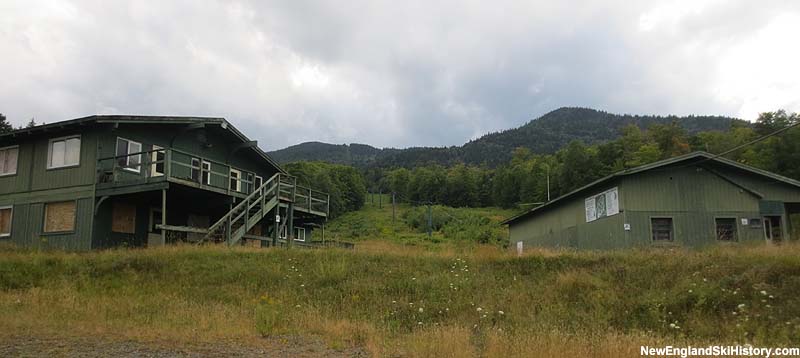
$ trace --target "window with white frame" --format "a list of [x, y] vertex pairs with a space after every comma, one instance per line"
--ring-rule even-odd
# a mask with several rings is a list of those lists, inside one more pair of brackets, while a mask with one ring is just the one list
[[232, 190], [237, 191], [237, 192], [241, 191], [241, 171], [234, 169], [230, 169], [230, 182], [229, 189]]
[[160, 176], [164, 175], [165, 171], [165, 165], [166, 153], [161, 146], [153, 145], [153, 152], [151, 152], [151, 176]]
[[263, 185], [263, 178], [260, 176], [256, 175], [254, 181], [254, 190], [258, 189], [259, 188]]
[[51, 139], [49, 143], [47, 168], [50, 169], [65, 167], [76, 166], [80, 164], [80, 154], [81, 140], [80, 136], [74, 136], [70, 137]]
[[140, 172], [142, 145], [141, 143], [119, 137], [117, 139], [116, 153], [118, 164], [121, 167], [126, 170], [136, 172]]
[[306, 235], [305, 228], [301, 227], [296, 227], [295, 230], [295, 238], [294, 236], [295, 241], [302, 241], [302, 242], [306, 241]]
[[7, 175], [12, 175], [17, 173], [17, 167], [19, 147], [17, 146], [12, 146], [10, 147], [0, 148], [0, 176]]
[[13, 210], [12, 206], [2, 206], [0, 209], [0, 237], [7, 237], [11, 235], [12, 215]]

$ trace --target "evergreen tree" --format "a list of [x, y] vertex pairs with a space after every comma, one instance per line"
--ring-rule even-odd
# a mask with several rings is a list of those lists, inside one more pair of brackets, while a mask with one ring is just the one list
[[4, 133], [9, 132], [13, 130], [13, 128], [6, 118], [6, 116], [1, 113], [0, 114], [0, 133]]

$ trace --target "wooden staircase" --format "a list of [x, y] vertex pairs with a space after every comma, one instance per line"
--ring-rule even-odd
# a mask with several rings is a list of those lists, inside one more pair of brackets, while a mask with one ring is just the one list
[[280, 205], [281, 201], [292, 201], [295, 195], [296, 180], [294, 177], [279, 173], [268, 179], [217, 221], [209, 227], [208, 231], [200, 242], [208, 241], [225, 241], [229, 246], [238, 243], [248, 231]]

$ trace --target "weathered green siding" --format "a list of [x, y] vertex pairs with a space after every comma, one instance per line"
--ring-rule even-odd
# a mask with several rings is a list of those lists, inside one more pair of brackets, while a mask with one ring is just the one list
[[800, 190], [796, 187], [790, 185], [786, 183], [770, 178], [756, 175], [744, 171], [740, 169], [716, 164], [707, 164], [707, 166], [736, 183], [746, 187], [751, 188], [764, 196], [763, 200], [770, 200], [786, 202], [793, 202], [800, 203]]
[[[211, 171], [227, 174], [229, 166], [243, 171], [243, 179], [247, 179], [244, 172], [250, 172], [260, 176], [265, 180], [278, 172], [273, 167], [264, 165], [263, 160], [249, 150], [243, 149], [233, 153], [234, 149], [241, 143], [228, 132], [223, 129], [211, 126], [206, 128], [182, 131], [185, 125], [153, 124], [122, 124], [115, 128], [106, 128], [99, 144], [99, 151], [102, 158], [115, 156], [117, 138], [123, 138], [141, 143], [143, 152], [152, 150], [154, 144], [163, 148], [172, 148], [193, 154], [191, 156], [173, 151], [173, 160], [189, 164], [192, 156], [205, 160], [213, 161]], [[171, 168], [175, 177], [190, 179], [190, 168], [175, 165]], [[227, 188], [227, 179], [217, 176], [212, 176], [212, 187]], [[137, 176], [136, 172], [131, 174], [131, 176]], [[220, 163], [229, 165], [223, 167]]]
[[[0, 177], [0, 195], [28, 191], [30, 187], [30, 171], [32, 167], [32, 157], [34, 145], [29, 142], [24, 142], [20, 143], [7, 143], [10, 144], [18, 145], [18, 154], [17, 173], [13, 175], [8, 175]], [[0, 145], [0, 146], [5, 148], [6, 144]]]
[[[31, 176], [31, 183], [30, 190], [41, 190], [86, 185], [93, 185], [95, 182], [95, 176], [97, 133], [90, 131], [84, 132], [60, 132], [51, 136], [41, 138], [36, 140], [33, 155], [33, 172]], [[74, 167], [47, 169], [49, 139], [73, 135], [75, 134], [81, 134], [81, 145], [79, 166]]]
[[[243, 143], [244, 138], [220, 119], [179, 119], [164, 117], [93, 116], [66, 122], [62, 125], [53, 124], [0, 136], [0, 147], [19, 145], [17, 174], [0, 177], [0, 206], [13, 206], [12, 235], [0, 240], [13, 242], [22, 246], [79, 250], [120, 246], [141, 246], [147, 243], [151, 208], [161, 208], [161, 190], [167, 190], [167, 225], [187, 226], [190, 217], [203, 217], [192, 222], [197, 225], [204, 225], [207, 217], [209, 225], [230, 210], [232, 202], [242, 198], [253, 189], [251, 181], [258, 175], [265, 181], [281, 170], [258, 151], [251, 148], [253, 142]], [[152, 177], [148, 155], [142, 155], [142, 167], [139, 172], [127, 170], [113, 170], [113, 158], [98, 167], [98, 160], [115, 156], [118, 137], [142, 144], [141, 152], [152, 151], [156, 145], [167, 150], [167, 156], [172, 158], [172, 165], [165, 165], [165, 175]], [[76, 226], [74, 232], [57, 234], [43, 234], [44, 203], [76, 199]], [[80, 162], [76, 166], [47, 169], [50, 139], [61, 138], [81, 135]], [[136, 208], [135, 234], [111, 232], [113, 204], [118, 201], [131, 202]], [[190, 165], [192, 157], [211, 162], [211, 185], [201, 185], [191, 178], [191, 169], [176, 162]], [[241, 188], [239, 193], [228, 191], [230, 168], [241, 171]]]
[[[599, 249], [661, 245], [682, 245], [696, 247], [719, 243], [716, 237], [716, 218], [734, 218], [737, 226], [736, 242], [764, 241], [764, 226], [750, 226], [751, 219], [761, 219], [763, 215], [783, 215], [784, 233], [788, 222], [784, 211], [784, 202], [800, 202], [800, 188], [769, 178], [760, 176], [737, 168], [703, 162], [700, 166], [676, 166], [659, 168], [622, 177], [614, 182], [596, 186], [511, 224], [509, 229], [511, 244], [522, 240], [526, 246], [567, 247], [586, 249]], [[586, 197], [602, 192], [614, 186], [619, 188], [620, 214], [596, 220], [590, 223], [585, 223], [584, 202]], [[672, 217], [674, 241], [669, 243], [653, 242], [651, 220], [655, 217]], [[775, 208], [774, 212], [767, 212], [767, 207]], [[625, 230], [625, 224], [630, 225], [630, 230]], [[747, 219], [747, 224], [742, 224], [742, 219]]]
[[762, 228], [753, 228], [741, 224], [741, 218], [760, 218], [759, 209], [759, 198], [750, 192], [703, 168], [692, 166], [684, 168], [648, 171], [624, 178], [621, 188], [625, 219], [632, 229], [624, 234], [632, 241], [645, 245], [652, 242], [651, 217], [669, 217], [673, 218], [674, 243], [690, 246], [701, 246], [716, 243], [716, 227], [715, 218], [735, 218], [737, 223], [738, 241], [761, 240], [763, 236]]
[[[96, 132], [90, 131], [80, 132], [70, 131], [49, 135], [40, 135], [33, 137], [21, 137], [18, 142], [8, 144], [19, 145], [19, 150], [17, 174], [9, 176], [0, 177], [0, 194], [18, 194], [27, 192], [89, 185], [93, 185], [95, 181], [95, 169], [97, 136]], [[62, 168], [47, 169], [47, 164], [50, 139], [73, 135], [81, 135], [80, 161], [78, 166]]]
[[[0, 206], [13, 206], [11, 236], [5, 239], [21, 246], [47, 248], [60, 248], [70, 250], [87, 250], [91, 248], [91, 238], [93, 215], [93, 193], [95, 178], [96, 133], [88, 130], [84, 132], [74, 131], [42, 134], [17, 138], [13, 145], [19, 145], [17, 174], [0, 178]], [[43, 233], [44, 213], [44, 204], [48, 202], [68, 201], [76, 199], [76, 225], [73, 233], [50, 234]], [[63, 168], [47, 169], [47, 164], [50, 139], [74, 135], [81, 135], [80, 161], [78, 166]]]
[[76, 208], [76, 220], [74, 232], [54, 234], [43, 233], [44, 213], [44, 202], [29, 203], [14, 205], [12, 223], [12, 233], [9, 241], [21, 246], [49, 249], [56, 248], [70, 250], [91, 250], [91, 239], [93, 202], [92, 198], [78, 198]]
[[608, 249], [625, 247], [631, 244], [622, 234], [623, 230], [623, 223], [621, 214], [600, 218], [587, 224], [585, 217], [584, 197], [596, 194], [615, 187], [617, 183], [610, 183], [560, 204], [556, 207], [547, 209], [533, 217], [510, 225], [509, 232], [512, 244], [519, 241], [523, 242], [525, 247], [561, 247], [585, 249]]

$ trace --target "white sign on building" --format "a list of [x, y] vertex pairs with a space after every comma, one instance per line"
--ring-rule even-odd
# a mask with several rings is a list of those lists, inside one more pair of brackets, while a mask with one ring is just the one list
[[614, 186], [614, 188], [585, 199], [585, 206], [586, 222], [591, 222], [600, 218], [615, 215], [619, 213], [619, 207], [618, 188]]

